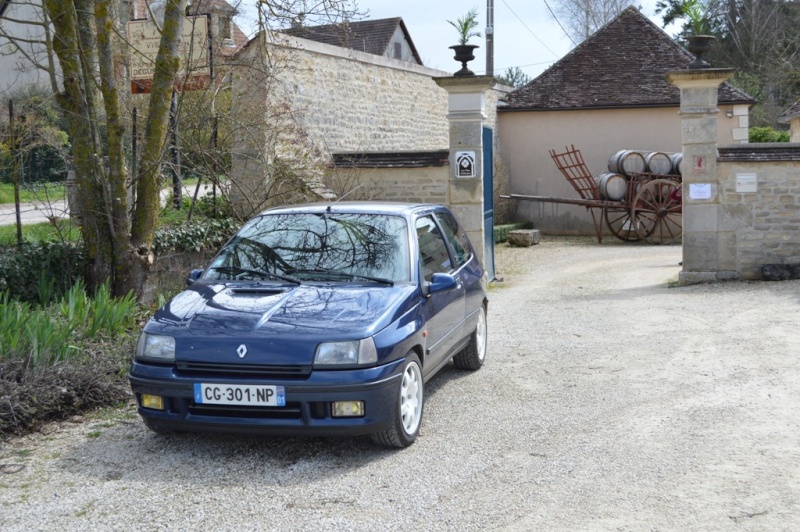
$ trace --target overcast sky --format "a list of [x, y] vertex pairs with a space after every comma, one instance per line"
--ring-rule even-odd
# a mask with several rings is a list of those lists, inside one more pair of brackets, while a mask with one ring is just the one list
[[[544, 0], [494, 0], [495, 53], [494, 66], [495, 75], [501, 75], [508, 67], [518, 67], [531, 77], [535, 77], [575, 47], [550, 14]], [[402, 17], [425, 65], [452, 73], [460, 68], [460, 63], [455, 62], [452, 51], [448, 47], [457, 43], [457, 32], [447, 21], [461, 17], [472, 7], [478, 7], [481, 35], [485, 33], [487, 0], [358, 0], [360, 10], [369, 12], [369, 19]], [[481, 46], [476, 51], [476, 59], [470, 63], [470, 68], [477, 74], [485, 74], [485, 37], [471, 39], [470, 43]], [[636, 5], [642, 5], [644, 13], [660, 27], [660, 17], [654, 17], [655, 0], [642, 0]], [[245, 8], [253, 0], [243, 0], [241, 8]], [[553, 0], [548, 1], [553, 6]]]

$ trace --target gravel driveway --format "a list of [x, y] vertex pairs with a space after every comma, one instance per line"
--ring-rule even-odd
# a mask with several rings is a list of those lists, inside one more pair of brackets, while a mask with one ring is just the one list
[[522, 249], [498, 248], [497, 270], [506, 279], [491, 291], [487, 364], [475, 374], [447, 368], [428, 384], [425, 416], [419, 440], [404, 451], [383, 450], [364, 439], [279, 439], [199, 435], [160, 437], [147, 432], [130, 407], [50, 427], [44, 433], [6, 442], [0, 448], [0, 530], [230, 530], [249, 529], [280, 530], [799, 530], [800, 522], [800, 281], [777, 283], [734, 283], [670, 288], [679, 273], [680, 246], [641, 246], [547, 237], [541, 245]]

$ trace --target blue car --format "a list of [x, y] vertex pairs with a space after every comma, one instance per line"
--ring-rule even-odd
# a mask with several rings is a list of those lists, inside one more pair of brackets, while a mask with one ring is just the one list
[[273, 208], [250, 220], [221, 250], [206, 269], [193, 271], [188, 280], [189, 286], [155, 314], [143, 329], [128, 376], [145, 425], [155, 432], [214, 431], [285, 435], [341, 436], [369, 434], [378, 445], [404, 448], [415, 441], [422, 421], [425, 383], [452, 359], [457, 369], [478, 370], [484, 363], [487, 341], [487, 277], [464, 230], [446, 207], [427, 204], [344, 202]]

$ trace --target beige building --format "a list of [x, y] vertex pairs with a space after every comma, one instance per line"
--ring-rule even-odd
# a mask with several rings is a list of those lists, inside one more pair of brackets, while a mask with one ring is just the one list
[[[694, 57], [637, 10], [629, 8], [526, 86], [511, 93], [499, 109], [498, 129], [501, 140], [499, 153], [510, 173], [509, 192], [514, 194], [547, 196], [578, 199], [578, 195], [557, 169], [549, 154], [550, 149], [560, 152], [573, 145], [580, 150], [591, 173], [596, 176], [607, 171], [608, 160], [620, 150], [681, 152], [680, 90], [666, 81], [666, 72], [686, 68]], [[583, 206], [523, 201], [518, 205], [517, 218], [531, 221], [543, 231], [567, 234], [594, 234], [594, 229], [589, 212]], [[722, 145], [747, 141], [749, 108], [755, 101], [726, 82], [719, 90], [719, 117], [718, 140]]]

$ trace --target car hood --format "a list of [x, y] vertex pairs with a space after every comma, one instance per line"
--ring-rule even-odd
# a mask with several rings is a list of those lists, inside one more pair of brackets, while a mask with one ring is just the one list
[[[230, 284], [197, 282], [156, 313], [144, 329], [149, 333], [170, 335], [176, 339], [176, 360], [239, 362], [253, 364], [311, 364], [316, 347], [320, 342], [361, 339], [374, 335], [398, 318], [413, 306], [416, 287], [410, 284], [390, 286], [380, 285], [337, 284], [323, 285], [306, 284], [289, 287], [266, 284]], [[248, 353], [243, 358], [235, 355], [242, 344]]]

